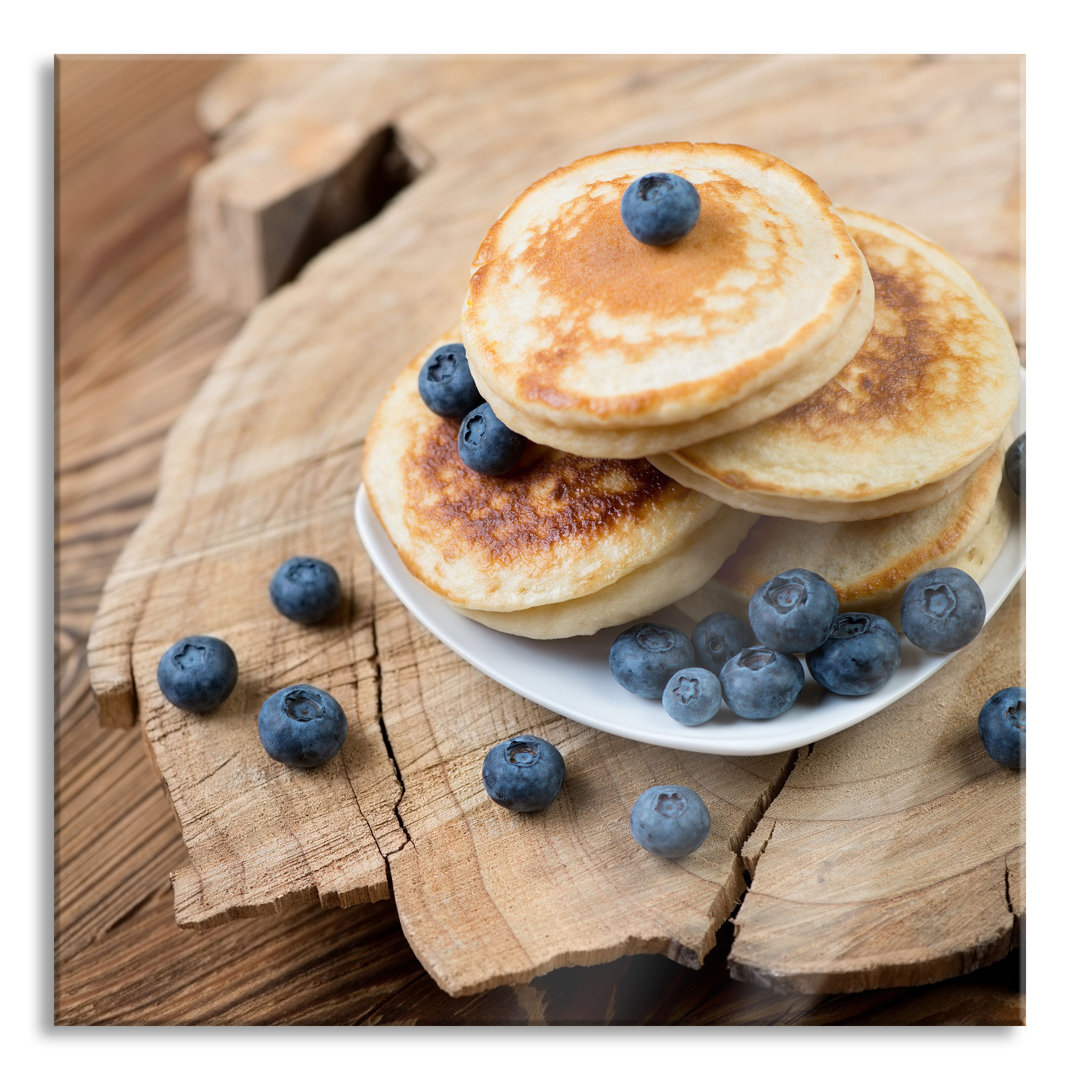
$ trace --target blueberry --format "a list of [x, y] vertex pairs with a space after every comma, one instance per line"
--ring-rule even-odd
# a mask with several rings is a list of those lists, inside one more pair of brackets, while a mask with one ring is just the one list
[[804, 685], [805, 675], [802, 665], [795, 656], [758, 645], [742, 650], [725, 663], [720, 676], [723, 696], [730, 709], [739, 717], [758, 720], [774, 718], [789, 709], [797, 699]]
[[157, 668], [157, 679], [160, 690], [168, 701], [179, 708], [201, 713], [213, 710], [227, 698], [235, 686], [238, 676], [237, 659], [231, 647], [224, 641], [213, 636], [195, 635], [183, 638], [174, 644], [162, 655]]
[[899, 636], [889, 621], [876, 614], [846, 612], [837, 617], [827, 639], [816, 649], [807, 654], [807, 665], [813, 678], [825, 689], [839, 695], [856, 696], [872, 693], [884, 685], [900, 663], [901, 651]]
[[816, 648], [825, 640], [839, 611], [839, 603], [834, 587], [813, 571], [795, 568], [778, 574], [759, 587], [751, 597], [748, 611], [750, 624], [759, 642], [771, 649], [784, 653], [806, 653]]
[[1026, 432], [1015, 439], [1006, 452], [1004, 464], [1004, 471], [1005, 477], [1010, 487], [1020, 498], [1024, 498], [1026, 466]]
[[328, 562], [312, 557], [296, 556], [289, 559], [278, 567], [270, 582], [270, 597], [276, 609], [283, 615], [295, 621], [306, 624], [313, 624], [324, 620], [339, 603], [341, 596], [340, 580], [335, 570]]
[[668, 681], [676, 672], [693, 664], [693, 647], [688, 636], [677, 628], [655, 623], [640, 623], [618, 634], [609, 652], [609, 664], [616, 681], [632, 694], [651, 699], [661, 699]]
[[309, 684], [296, 684], [279, 690], [264, 702], [258, 714], [257, 727], [263, 747], [271, 758], [291, 767], [312, 768], [324, 764], [340, 751], [346, 739], [347, 721], [342, 707], [330, 694]]
[[522, 735], [496, 744], [486, 754], [482, 768], [482, 779], [485, 790], [491, 799], [499, 805], [512, 811], [526, 813], [542, 810], [553, 802], [560, 792], [565, 775], [564, 759], [557, 748], [545, 740], [532, 735]]
[[643, 243], [655, 246], [665, 246], [681, 238], [691, 231], [697, 222], [700, 214], [700, 198], [695, 186], [684, 178], [667, 173], [650, 173], [636, 179], [624, 192], [621, 202], [621, 214], [623, 222], [634, 238]]
[[981, 708], [978, 719], [978, 731], [986, 751], [993, 760], [1012, 769], [1025, 769], [1026, 713], [1026, 688], [1013, 686], [1001, 690], [992, 695]]
[[965, 572], [957, 568], [947, 567], [927, 571], [913, 579], [906, 588], [901, 603], [901, 627], [911, 642], [923, 650], [934, 653], [952, 652], [968, 644], [978, 635], [985, 621], [986, 609], [984, 596], [977, 582]]
[[691, 636], [697, 664], [718, 676], [727, 660], [742, 649], [756, 643], [751, 630], [743, 620], [731, 614], [717, 612], [707, 616], [698, 623]]
[[687, 855], [700, 847], [708, 835], [711, 825], [709, 812], [699, 795], [690, 788], [679, 785], [662, 785], [649, 788], [636, 800], [630, 815], [630, 828], [635, 841], [646, 851], [665, 858], [677, 858]]
[[424, 364], [419, 375], [418, 384], [420, 396], [430, 410], [441, 417], [459, 420], [482, 403], [483, 399], [474, 382], [463, 345], [458, 342], [442, 346], [433, 352]]
[[717, 715], [722, 705], [722, 693], [718, 676], [711, 671], [698, 667], [689, 667], [676, 672], [667, 683], [662, 695], [662, 707], [676, 721], [686, 726], [697, 726], [710, 720]]
[[519, 463], [528, 445], [528, 440], [523, 436], [511, 430], [496, 417], [490, 406], [485, 402], [470, 412], [462, 421], [458, 438], [458, 447], [461, 460], [470, 468], [484, 475], [497, 476], [507, 473]]

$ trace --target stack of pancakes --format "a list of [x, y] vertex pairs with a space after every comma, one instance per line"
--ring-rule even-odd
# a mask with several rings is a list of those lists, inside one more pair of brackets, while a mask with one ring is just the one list
[[[611, 151], [561, 168], [527, 189], [497, 221], [477, 251], [457, 338], [464, 343], [476, 385], [501, 421], [536, 444], [517, 471], [496, 479], [471, 472], [456, 456], [457, 424], [428, 413], [415, 386], [425, 350], [390, 388], [367, 438], [363, 477], [373, 507], [412, 574], [463, 613], [497, 628], [532, 637], [566, 637], [641, 618], [677, 600], [696, 617], [715, 609], [742, 609], [756, 587], [777, 572], [797, 566], [818, 571], [835, 585], [844, 608], [894, 613], [899, 594], [912, 576], [936, 565], [961, 565], [977, 578], [994, 561], [1009, 526], [1000, 464], [1019, 391], [1019, 360], [1006, 322], [974, 280], [938, 246], [892, 222], [835, 207], [813, 181], [773, 156], [739, 146], [678, 143]], [[619, 201], [630, 182], [649, 172], [672, 172], [694, 183], [701, 199], [700, 220], [686, 236], [663, 248], [641, 244], [622, 225]]]

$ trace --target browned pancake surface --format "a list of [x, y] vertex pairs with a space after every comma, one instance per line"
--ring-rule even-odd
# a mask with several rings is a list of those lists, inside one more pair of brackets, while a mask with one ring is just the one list
[[429, 426], [408, 456], [402, 473], [406, 490], [405, 501], [410, 524], [418, 535], [441, 536], [447, 558], [465, 551], [494, 563], [545, 562], [554, 548], [589, 548], [603, 541], [604, 535], [632, 527], [635, 521], [651, 517], [681, 496], [684, 489], [643, 459], [625, 461], [584, 458], [544, 449], [527, 465], [504, 477], [484, 477], [462, 464], [457, 445], [459, 423], [442, 419]]
[[[621, 460], [585, 458], [533, 444], [519, 467], [506, 475], [492, 478], [473, 471], [461, 461], [457, 442], [460, 423], [433, 415], [418, 395], [417, 376], [430, 348], [415, 359], [394, 382], [380, 406], [365, 441], [363, 477], [372, 506], [409, 571], [433, 591], [463, 608], [493, 611], [514, 611], [576, 599], [599, 591], [685, 545], [700, 529], [723, 512], [719, 504], [678, 484], [644, 459]], [[706, 555], [702, 581], [730, 554], [717, 552], [715, 566]]]
[[[985, 347], [985, 316], [961, 290], [942, 290], [940, 282], [920, 279], [919, 255], [909, 250], [902, 269], [869, 263], [875, 287], [875, 315], [872, 330], [859, 352], [838, 376], [807, 398], [780, 414], [777, 420], [801, 427], [808, 435], [839, 441], [863, 440], [877, 432], [919, 431], [926, 430], [925, 402], [933, 401], [937, 413], [953, 411], [961, 420], [973, 396], [979, 393], [986, 373], [965, 360]], [[873, 250], [874, 236], [855, 228], [852, 235], [864, 249]]]
[[[622, 221], [619, 202], [597, 196], [614, 185], [623, 190], [636, 178], [628, 173], [604, 183], [593, 183], [565, 208], [565, 217], [535, 238], [520, 256], [558, 312], [537, 321], [538, 336], [558, 343], [532, 352], [530, 368], [516, 383], [523, 401], [543, 401], [556, 407], [585, 400], [558, 388], [551, 378], [555, 370], [580, 360], [605, 341], [592, 325], [597, 315], [642, 316], [642, 330], [636, 345], [641, 357], [659, 344], [696, 343], [701, 334], [657, 329], [658, 320], [684, 317], [705, 323], [711, 316], [708, 300], [721, 282], [746, 261], [746, 214], [737, 209], [731, 197], [754, 198], [746, 187], [729, 177], [698, 185], [702, 214], [690, 235], [667, 247], [655, 247], [635, 241]], [[763, 278], [757, 276], [758, 288], [772, 288], [783, 276], [779, 264]], [[640, 405], [648, 404], [653, 394], [643, 394]], [[633, 404], [624, 398], [624, 406], [633, 412]], [[567, 258], [567, 248], [572, 244], [573, 258]]]
[[[937, 245], [898, 225], [862, 212], [843, 210], [841, 214], [865, 255], [876, 288], [873, 328], [856, 355], [831, 381], [787, 409], [754, 426], [672, 452], [671, 458], [700, 477], [702, 490], [722, 500], [732, 495], [733, 506], [801, 518], [791, 502], [804, 499], [808, 517], [815, 507], [838, 510], [835, 520], [844, 520], [848, 506], [932, 489], [973, 466], [995, 446], [1017, 402], [1020, 372], [1016, 348], [1004, 319], [972, 277]], [[739, 501], [736, 496], [779, 496], [785, 503]], [[691, 474], [671, 469], [685, 483], [695, 482]]]

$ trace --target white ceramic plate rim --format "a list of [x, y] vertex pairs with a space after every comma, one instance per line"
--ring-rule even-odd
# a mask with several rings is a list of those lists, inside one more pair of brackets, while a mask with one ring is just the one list
[[[593, 728], [636, 741], [696, 752], [737, 756], [769, 754], [799, 748], [853, 726], [903, 697], [942, 667], [955, 654], [935, 655], [920, 651], [902, 636], [901, 666], [882, 690], [864, 697], [846, 698], [824, 692], [809, 676], [799, 701], [782, 716], [766, 721], [742, 720], [724, 708], [718, 718], [697, 727], [684, 727], [669, 717], [659, 702], [637, 698], [617, 686], [608, 667], [609, 644], [628, 623], [587, 636], [541, 642], [496, 631], [459, 614], [409, 574], [379, 522], [361, 484], [355, 500], [355, 523], [368, 555], [389, 587], [420, 623], [469, 664], [508, 689], [556, 713]], [[995, 613], [1021, 577], [1025, 567], [1025, 529], [1022, 512], [1015, 516], [1003, 549], [981, 582], [987, 605], [987, 620]], [[648, 617], [690, 631], [694, 622], [673, 606]], [[1025, 381], [1022, 377], [1019, 404], [1012, 423], [1017, 434], [1025, 430]], [[978, 648], [978, 638], [966, 648]]]

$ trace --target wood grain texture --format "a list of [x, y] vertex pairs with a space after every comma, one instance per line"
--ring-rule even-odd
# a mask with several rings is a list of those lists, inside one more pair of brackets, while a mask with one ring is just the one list
[[[213, 353], [237, 322], [216, 315], [188, 293], [183, 279], [169, 293], [172, 339], [160, 332], [161, 305], [125, 307], [123, 301], [160, 286], [171, 261], [159, 258], [135, 275], [119, 247], [106, 263], [116, 291], [76, 312], [60, 336], [69, 340], [96, 319], [102, 333], [82, 355], [124, 391], [123, 326], [132, 326], [132, 336], [167, 345], [175, 393], [157, 392], [149, 356], [150, 375], [134, 371], [130, 413], [146, 413], [135, 447], [117, 433], [98, 461], [82, 461], [85, 471], [60, 465], [62, 582], [58, 714], [58, 796], [66, 827], [57, 827], [65, 902], [58, 910], [58, 1022], [212, 1023], [351, 1022], [398, 1023], [771, 1023], [1018, 1023], [1023, 1019], [1016, 954], [982, 972], [920, 991], [886, 991], [847, 998], [775, 994], [730, 982], [722, 967], [731, 931], [721, 927], [719, 946], [696, 973], [657, 957], [632, 957], [588, 969], [566, 968], [534, 980], [527, 987], [505, 988], [462, 999], [447, 998], [415, 963], [387, 903], [333, 912], [306, 909], [210, 931], [206, 934], [178, 934], [163, 875], [184, 854], [168, 809], [135, 741], [114, 732], [94, 731], [82, 651], [86, 623], [110, 560], [144, 508], [164, 425], [153, 427], [152, 415], [173, 417]], [[68, 446], [106, 444], [113, 431], [108, 404], [85, 403], [94, 383], [71, 386], [78, 364], [63, 364], [62, 399], [74, 405], [60, 440]], [[120, 511], [112, 535], [96, 533], [93, 526], [110, 513], [108, 482], [125, 460], [133, 477], [131, 506]], [[80, 242], [68, 249], [86, 251], [124, 215], [118, 204], [114, 216], [86, 222]], [[408, 974], [386, 982], [366, 960], [389, 950]], [[175, 250], [179, 220], [172, 202], [170, 245], [157, 233], [151, 242], [160, 251]], [[94, 80], [80, 71], [80, 103], [91, 104]], [[122, 110], [109, 121], [113, 140], [125, 138]], [[122, 85], [127, 72], [121, 64], [98, 81]], [[104, 789], [115, 825], [101, 814]], [[738, 58], [727, 71], [745, 71], [746, 58]], [[60, 304], [71, 301], [62, 275]], [[171, 154], [158, 135], [155, 152]], [[172, 187], [182, 186], [183, 177], [169, 176]], [[146, 163], [137, 157], [136, 179]], [[147, 978], [132, 978], [142, 965]]]
[[983, 749], [972, 705], [1008, 685], [1024, 685], [1023, 652], [1015, 632], [1022, 610], [1022, 590], [1017, 590], [976, 641], [950, 661], [948, 678], [934, 678], [862, 724], [815, 745], [805, 754], [743, 848], [743, 856], [753, 880], [735, 922], [735, 944], [728, 961], [734, 975], [768, 986], [815, 993], [872, 989], [952, 977], [1001, 958], [1017, 945], [1026, 908], [1023, 886], [1025, 788], [1023, 774], [997, 765]]
[[55, 924], [57, 961], [61, 966], [159, 892], [185, 855], [174, 816], [140, 738], [121, 739], [101, 729], [89, 685], [86, 638], [108, 572], [154, 497], [163, 438], [240, 322], [195, 299], [188, 288], [188, 255], [184, 239], [184, 214], [191, 177], [208, 159], [206, 139], [195, 121], [192, 100], [225, 63], [215, 59], [175, 61], [135, 58], [112, 62], [61, 57], [55, 82], [57, 171], [56, 574]]

